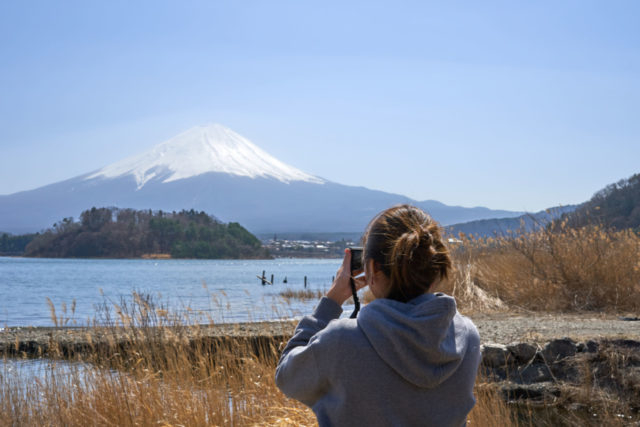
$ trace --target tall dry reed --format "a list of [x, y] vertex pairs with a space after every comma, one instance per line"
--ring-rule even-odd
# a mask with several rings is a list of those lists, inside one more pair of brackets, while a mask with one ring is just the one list
[[463, 243], [453, 250], [456, 266], [454, 278], [441, 288], [457, 297], [462, 306], [483, 308], [520, 308], [543, 311], [591, 311], [636, 312], [640, 307], [640, 236], [631, 230], [617, 231], [604, 229], [598, 226], [592, 226], [576, 229], [560, 224], [553, 229], [549, 227], [533, 232], [493, 238], [464, 238]]
[[[287, 326], [282, 335], [269, 339], [217, 337], [212, 338], [203, 333], [202, 326], [192, 323], [182, 315], [171, 314], [166, 308], [157, 305], [148, 296], [134, 294], [133, 301], [117, 305], [115, 318], [104, 313], [95, 328], [96, 340], [81, 358], [81, 363], [67, 364], [55, 363], [34, 381], [26, 382], [19, 373], [4, 372], [0, 374], [0, 424], [16, 426], [50, 425], [55, 426], [204, 426], [209, 425], [256, 426], [293, 426], [316, 425], [315, 417], [311, 410], [297, 401], [286, 398], [275, 386], [274, 373], [281, 343], [292, 330]], [[513, 425], [514, 418], [495, 390], [479, 387], [478, 402], [470, 416], [471, 425]]]

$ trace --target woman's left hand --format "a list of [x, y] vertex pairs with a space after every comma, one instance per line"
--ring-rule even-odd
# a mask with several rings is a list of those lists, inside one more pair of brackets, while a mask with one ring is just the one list
[[[326, 296], [336, 302], [337, 304], [342, 305], [352, 294], [350, 282], [351, 277], [351, 250], [346, 249], [342, 264], [338, 270], [334, 281]], [[365, 286], [364, 278], [359, 278], [355, 280], [356, 290], [360, 289]], [[361, 271], [357, 271], [353, 273], [357, 275], [361, 273]]]

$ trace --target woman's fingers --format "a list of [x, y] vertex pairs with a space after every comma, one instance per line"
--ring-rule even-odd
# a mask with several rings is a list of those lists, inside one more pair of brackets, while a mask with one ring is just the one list
[[351, 251], [349, 250], [345, 250], [345, 254], [343, 258], [342, 269], [342, 270], [350, 273], [351, 263]]
[[327, 296], [341, 305], [351, 294], [350, 283], [351, 273], [350, 269], [351, 259], [351, 254], [349, 250], [345, 250], [345, 253], [342, 264], [338, 269], [335, 280], [331, 287], [327, 293]]
[[366, 287], [366, 281], [364, 276], [362, 276], [360, 277], [354, 278], [355, 286], [356, 284], [356, 289], [360, 290], [361, 289], [365, 287]]

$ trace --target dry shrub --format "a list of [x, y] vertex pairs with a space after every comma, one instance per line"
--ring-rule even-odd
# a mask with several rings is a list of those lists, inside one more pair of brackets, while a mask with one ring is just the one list
[[[513, 308], [521, 307], [529, 310], [566, 311], [598, 310], [619, 311], [636, 311], [640, 306], [640, 237], [631, 230], [615, 231], [593, 226], [576, 229], [560, 224], [553, 230], [549, 227], [530, 233], [483, 239], [465, 238], [462, 247], [453, 251], [457, 269], [453, 285], [449, 284], [448, 290], [464, 304], [473, 304], [476, 298], [482, 301], [488, 297], [494, 299], [487, 305], [499, 308], [496, 298]], [[478, 295], [478, 288], [485, 292]]]

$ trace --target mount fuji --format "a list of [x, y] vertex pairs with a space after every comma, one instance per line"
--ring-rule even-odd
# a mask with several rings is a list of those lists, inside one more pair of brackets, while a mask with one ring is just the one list
[[401, 195], [335, 183], [306, 173], [273, 157], [245, 138], [224, 126], [215, 124], [193, 128], [139, 155], [131, 157], [86, 174], [31, 190], [0, 196], [0, 231], [18, 233], [39, 231], [68, 216], [77, 217], [84, 210], [94, 206], [162, 210], [169, 211], [187, 209], [203, 210], [223, 221], [237, 221], [254, 233], [361, 232], [376, 212], [398, 203], [412, 203], [426, 210], [444, 225], [488, 218], [519, 216], [521, 212], [493, 210], [482, 207], [467, 208], [458, 206], [448, 206], [434, 200], [416, 201]]

